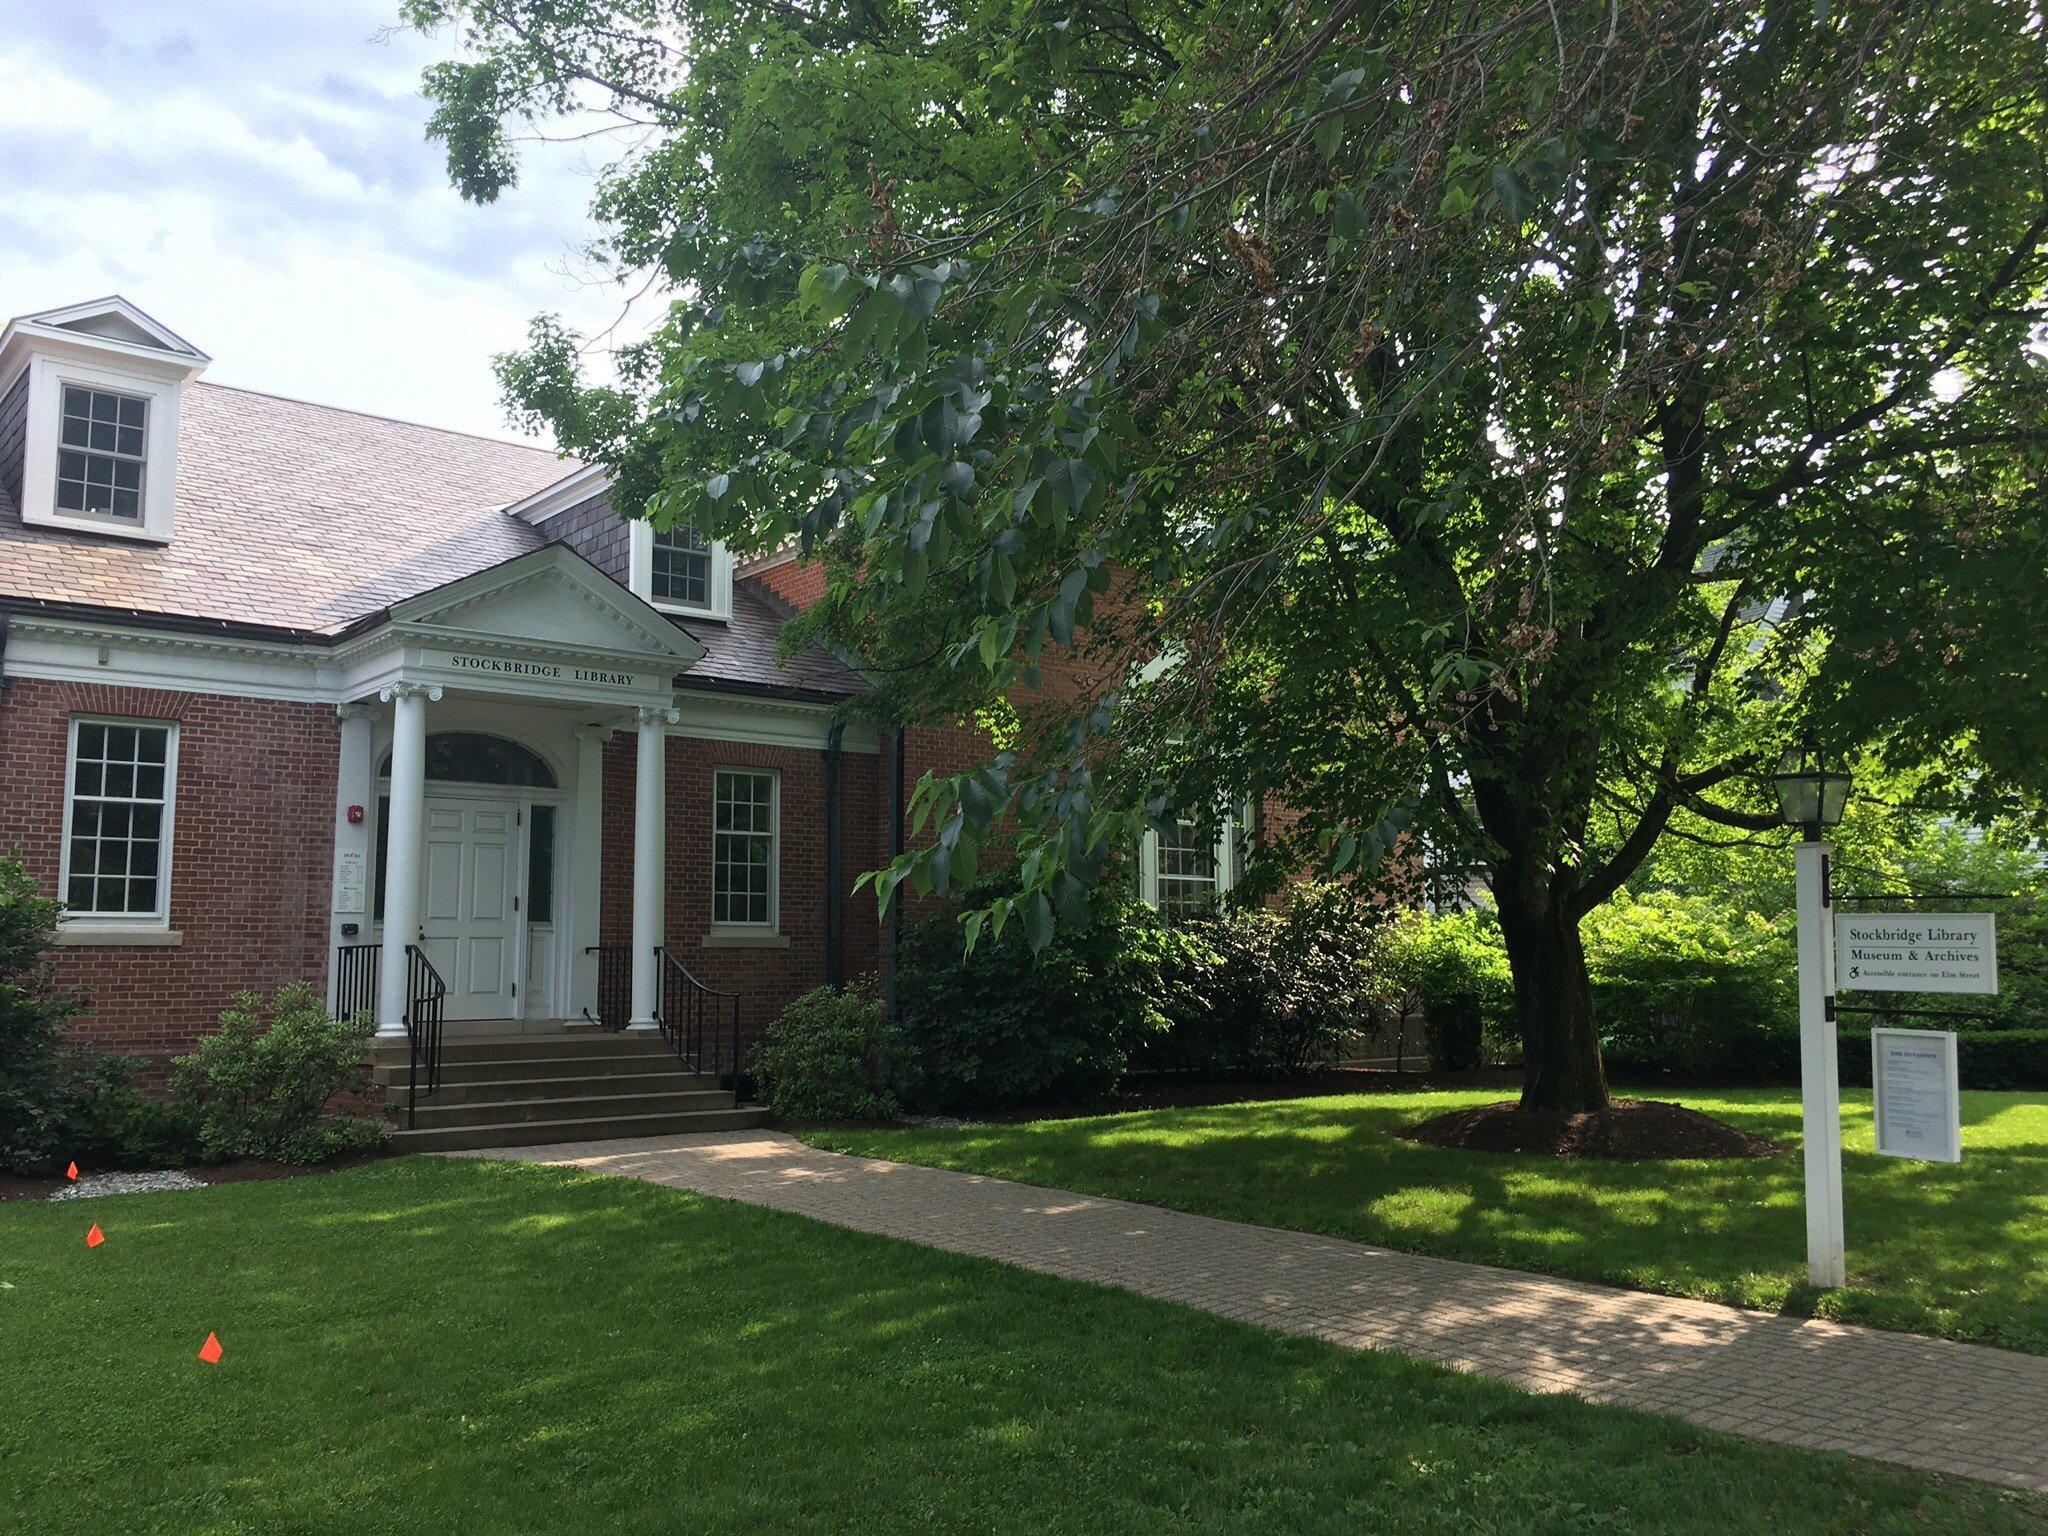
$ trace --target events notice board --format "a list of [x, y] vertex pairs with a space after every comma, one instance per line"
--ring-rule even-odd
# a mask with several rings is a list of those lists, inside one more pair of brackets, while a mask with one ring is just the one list
[[1877, 1150], [1880, 1155], [1953, 1163], [1961, 1161], [1957, 1041], [1954, 1032], [1883, 1028], [1871, 1031]]

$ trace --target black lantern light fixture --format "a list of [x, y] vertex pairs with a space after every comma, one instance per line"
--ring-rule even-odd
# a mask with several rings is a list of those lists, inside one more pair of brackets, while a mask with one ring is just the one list
[[1786, 752], [1772, 781], [1778, 797], [1781, 819], [1786, 825], [1801, 828], [1806, 841], [1819, 841], [1823, 830], [1838, 825], [1843, 817], [1852, 783], [1850, 774], [1828, 768], [1812, 737], [1807, 736], [1798, 750]]

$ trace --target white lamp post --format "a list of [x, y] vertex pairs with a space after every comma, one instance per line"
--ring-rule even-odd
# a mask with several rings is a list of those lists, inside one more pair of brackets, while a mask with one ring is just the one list
[[1846, 1284], [1841, 1172], [1839, 1090], [1835, 1020], [1832, 900], [1830, 877], [1831, 846], [1821, 832], [1840, 823], [1852, 784], [1849, 774], [1827, 769], [1810, 739], [1798, 752], [1787, 753], [1774, 780], [1782, 821], [1803, 831], [1796, 858], [1797, 932], [1806, 1221], [1810, 1283], [1824, 1289]]

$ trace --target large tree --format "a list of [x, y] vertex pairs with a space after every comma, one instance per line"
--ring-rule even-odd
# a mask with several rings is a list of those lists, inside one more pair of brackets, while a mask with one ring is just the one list
[[[803, 626], [861, 654], [904, 719], [1041, 696], [986, 765], [919, 788], [937, 834], [880, 881], [956, 886], [999, 824], [1017, 850], [1023, 887], [967, 921], [1023, 921], [1040, 943], [1141, 830], [1255, 795], [1296, 809], [1258, 856], [1368, 873], [1401, 849], [1481, 874], [1497, 904], [1512, 963], [1531, 1108], [1599, 1109], [1607, 1097], [1578, 926], [1671, 832], [1768, 823], [1759, 775], [1798, 734], [1937, 766], [1988, 807], [2040, 783], [2048, 572], [2039, 411], [2048, 196], [2041, 16], [2015, 0], [1549, 3], [1245, 0], [410, 0], [409, 18], [454, 40], [426, 84], [458, 187], [486, 199], [512, 181], [522, 133], [612, 134], [595, 259], [666, 305], [608, 380], [585, 375], [583, 341], [542, 318], [528, 350], [501, 362], [511, 404], [615, 472], [620, 509], [762, 549], [794, 537], [828, 566], [831, 591]], [[1041, 686], [1049, 650], [1094, 653], [1080, 692]]]

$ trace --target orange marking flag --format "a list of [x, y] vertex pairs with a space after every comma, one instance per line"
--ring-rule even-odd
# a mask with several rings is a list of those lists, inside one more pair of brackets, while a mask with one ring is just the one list
[[94, 1223], [87, 1234], [86, 1241], [88, 1247], [95, 1248], [99, 1246], [105, 1241], [104, 1235], [98, 1224]]
[[69, 1164], [66, 1171], [66, 1179], [75, 1181], [78, 1177], [78, 1168], [76, 1162], [72, 1160]]
[[210, 1332], [205, 1342], [198, 1353], [198, 1359], [209, 1364], [217, 1363], [222, 1357], [222, 1347], [215, 1333]]

